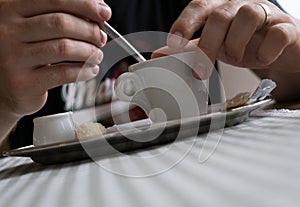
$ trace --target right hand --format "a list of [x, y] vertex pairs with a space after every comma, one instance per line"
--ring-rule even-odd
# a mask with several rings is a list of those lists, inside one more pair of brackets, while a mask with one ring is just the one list
[[[18, 0], [0, 0], [0, 83], [0, 111], [12, 114], [19, 117], [36, 112], [45, 104], [47, 97], [47, 91], [52, 88], [68, 83], [77, 81], [78, 76], [80, 71], [81, 80], [85, 80], [95, 77], [99, 70], [98, 65], [102, 60], [104, 54], [98, 49], [106, 43], [107, 36], [98, 26], [109, 19], [111, 15], [111, 9], [101, 0], [34, 0], [30, 1]], [[85, 61], [89, 58], [88, 65]]]
[[[270, 2], [265, 0], [192, 0], [182, 12], [171, 28], [167, 41], [168, 46], [157, 51], [152, 57], [156, 57], [160, 54], [170, 54], [192, 49], [193, 51], [197, 46], [199, 51], [204, 52], [212, 63], [219, 60], [228, 64], [240, 67], [255, 69], [262, 71], [270, 71], [273, 73], [300, 74], [300, 61], [299, 57], [300, 49], [300, 20], [297, 19], [287, 14]], [[194, 69], [201, 79], [207, 79], [211, 74], [213, 67], [203, 65], [201, 61], [195, 60]], [[266, 23], [266, 12], [260, 4], [264, 3], [270, 10], [270, 18]], [[201, 34], [198, 38], [192, 39], [195, 34], [200, 29], [202, 29]], [[200, 52], [199, 58], [204, 55]], [[286, 83], [290, 84], [290, 80]]]

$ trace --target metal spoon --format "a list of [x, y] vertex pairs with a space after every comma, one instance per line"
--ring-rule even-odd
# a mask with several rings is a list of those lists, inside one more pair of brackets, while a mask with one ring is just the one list
[[118, 45], [119, 45], [125, 50], [139, 62], [143, 62], [146, 61], [146, 60], [136, 48], [130, 43], [118, 32], [110, 25], [106, 22], [104, 22], [104, 27], [102, 28], [105, 33], [107, 33], [108, 36], [116, 41]]

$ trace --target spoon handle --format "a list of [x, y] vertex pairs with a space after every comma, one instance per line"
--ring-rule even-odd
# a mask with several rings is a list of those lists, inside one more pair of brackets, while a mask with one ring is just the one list
[[143, 62], [146, 61], [146, 60], [138, 50], [130, 43], [119, 33], [110, 25], [106, 22], [104, 22], [104, 26], [103, 30], [108, 36], [116, 41], [118, 45], [119, 45], [125, 50], [139, 62]]

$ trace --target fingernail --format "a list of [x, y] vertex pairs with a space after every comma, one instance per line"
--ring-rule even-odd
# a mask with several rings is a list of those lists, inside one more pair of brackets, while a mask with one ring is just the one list
[[100, 33], [101, 37], [99, 38], [101, 38], [100, 43], [100, 47], [102, 47], [106, 44], [107, 40], [107, 34], [103, 31], [100, 29]]
[[80, 79], [81, 81], [86, 80], [92, 79], [92, 78], [96, 77], [99, 72], [100, 69], [98, 65], [94, 65], [96, 66], [86, 66], [84, 69], [85, 72], [81, 75]]
[[94, 66], [92, 69], [91, 67], [91, 71], [93, 75], [97, 75], [98, 74], [100, 69], [98, 65]]
[[167, 41], [167, 44], [169, 47], [178, 48], [182, 47], [184, 44], [184, 40], [183, 36], [180, 32], [176, 32], [172, 34], [169, 34]]
[[103, 52], [99, 49], [97, 53], [97, 56], [98, 64], [100, 64], [103, 58]]
[[98, 3], [100, 4], [99, 5], [100, 15], [105, 21], [109, 19], [111, 15], [111, 10], [109, 6], [105, 3], [102, 1]]

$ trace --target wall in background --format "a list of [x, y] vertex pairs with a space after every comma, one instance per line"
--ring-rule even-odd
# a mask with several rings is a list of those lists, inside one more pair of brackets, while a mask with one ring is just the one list
[[296, 0], [277, 0], [277, 1], [283, 8], [286, 12], [290, 14], [299, 19], [300, 19], [300, 15], [299, 11], [300, 7], [300, 1]]

